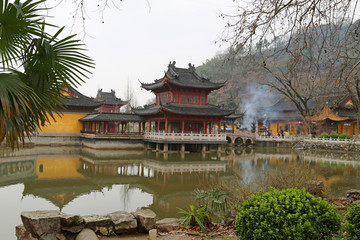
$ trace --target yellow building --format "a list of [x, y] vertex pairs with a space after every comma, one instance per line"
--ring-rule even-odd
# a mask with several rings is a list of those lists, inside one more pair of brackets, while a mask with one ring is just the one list
[[[331, 106], [326, 103], [325, 107], [323, 107], [321, 112], [312, 117], [315, 128], [312, 132], [318, 135], [322, 132], [330, 132], [335, 131], [339, 134], [346, 133], [351, 136], [358, 134], [357, 125], [357, 112], [353, 102], [349, 96], [346, 96], [342, 98], [335, 98]], [[258, 121], [259, 134], [266, 135], [270, 134], [275, 135], [283, 133], [285, 135], [297, 135], [303, 134], [307, 134], [306, 129], [304, 129], [303, 118], [299, 113], [294, 103], [284, 98], [273, 105], [264, 109], [264, 112]], [[314, 110], [316, 109], [315, 103], [310, 103], [310, 108]]]
[[103, 102], [86, 96], [82, 94], [76, 90], [72, 88], [70, 89], [64, 88], [62, 93], [65, 97], [63, 103], [66, 107], [66, 109], [60, 111], [63, 113], [60, 115], [55, 115], [55, 120], [50, 119], [50, 123], [39, 127], [39, 136], [79, 136], [83, 128], [83, 124], [78, 120], [84, 117], [95, 109], [103, 104]]

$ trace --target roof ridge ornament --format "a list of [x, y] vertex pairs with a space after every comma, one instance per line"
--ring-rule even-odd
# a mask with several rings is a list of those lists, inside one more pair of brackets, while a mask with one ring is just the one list
[[169, 74], [170, 76], [168, 77], [177, 79], [179, 78], [179, 74], [175, 71], [175, 67], [176, 61], [173, 61], [172, 64], [170, 60], [168, 67], [168, 73], [171, 73]]

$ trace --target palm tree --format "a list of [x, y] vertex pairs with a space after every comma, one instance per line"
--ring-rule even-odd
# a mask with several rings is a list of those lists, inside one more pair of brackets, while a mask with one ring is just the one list
[[45, 32], [45, 27], [56, 27], [45, 22], [45, 17], [40, 14], [43, 8], [45, 0], [33, 1], [29, 0], [22, 2], [16, 0], [12, 4], [7, 0], [1, 0], [0, 5], [0, 90], [0, 143], [6, 139], [6, 143], [12, 147], [18, 144], [38, 130], [39, 126], [51, 121], [56, 114], [61, 115], [60, 109], [64, 108], [60, 92], [62, 88], [79, 85], [94, 66], [93, 60], [84, 53], [83, 44], [76, 40], [74, 35], [58, 38], [64, 28], [60, 28], [53, 36]]

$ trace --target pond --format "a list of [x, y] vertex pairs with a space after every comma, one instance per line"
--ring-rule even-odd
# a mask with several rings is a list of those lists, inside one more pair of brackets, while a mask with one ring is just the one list
[[167, 217], [177, 217], [178, 208], [185, 208], [194, 201], [192, 192], [198, 188], [204, 188], [216, 185], [228, 180], [254, 182], [266, 173], [284, 169], [291, 165], [298, 164], [307, 164], [310, 168], [326, 185], [330, 193], [336, 196], [345, 196], [345, 191], [353, 188], [360, 189], [360, 158], [359, 154], [329, 152], [296, 152], [286, 149], [252, 149], [248, 148], [228, 149], [223, 154], [204, 154], [200, 153], [180, 154], [164, 154], [142, 151], [96, 150], [87, 148], [57, 147], [18, 148], [15, 152], [8, 149], [0, 149], [0, 194], [1, 198], [0, 215], [2, 239], [15, 239], [15, 226], [21, 224], [20, 215], [22, 211], [49, 210], [59, 210], [66, 213], [83, 215], [96, 214], [105, 214], [117, 211], [134, 211], [139, 208], [150, 208], [156, 213], [159, 219]]

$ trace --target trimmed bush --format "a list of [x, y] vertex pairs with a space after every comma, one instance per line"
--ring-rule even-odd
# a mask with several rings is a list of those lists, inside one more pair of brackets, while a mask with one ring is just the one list
[[260, 192], [252, 196], [239, 207], [235, 222], [235, 233], [242, 239], [329, 239], [340, 230], [340, 217], [336, 212], [334, 206], [329, 204], [320, 198], [316, 198], [304, 190], [294, 189], [278, 190], [271, 188], [269, 192]]
[[324, 132], [322, 132], [319, 137], [320, 138], [329, 138], [330, 137], [328, 133]]
[[350, 135], [346, 134], [347, 133], [343, 133], [339, 135], [339, 138], [342, 139], [350, 139], [351, 138]]
[[339, 136], [340, 135], [336, 132], [334, 131], [332, 132], [331, 132], [329, 136], [331, 137], [329, 138], [338, 138]]
[[352, 205], [352, 206], [348, 208], [348, 211], [346, 215], [345, 216], [345, 229], [347, 233], [347, 239], [352, 239], [356, 240], [360, 239], [360, 202], [357, 202]]

